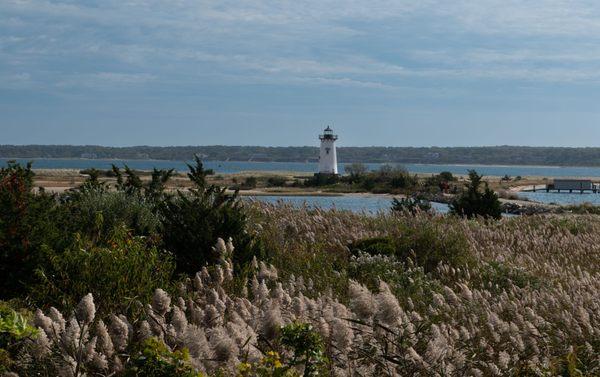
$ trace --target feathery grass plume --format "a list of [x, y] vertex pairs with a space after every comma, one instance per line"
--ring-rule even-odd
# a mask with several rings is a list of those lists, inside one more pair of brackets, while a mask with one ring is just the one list
[[62, 314], [55, 307], [51, 307], [49, 311], [48, 316], [52, 319], [55, 330], [53, 330], [57, 333], [60, 333], [64, 331], [66, 326], [66, 322]]
[[159, 288], [155, 290], [152, 300], [152, 308], [157, 315], [163, 316], [170, 310], [171, 300], [170, 296], [162, 289]]
[[45, 316], [41, 309], [37, 309], [35, 313], [34, 320], [34, 325], [42, 330], [43, 330], [43, 332], [49, 336], [53, 335], [55, 329], [53, 320], [49, 317]]
[[375, 313], [376, 309], [376, 303], [374, 298], [371, 292], [365, 287], [359, 284], [355, 281], [351, 280], [349, 283], [349, 295], [350, 299], [351, 307], [354, 311], [359, 317], [359, 318], [367, 320], [372, 317]]
[[222, 362], [227, 363], [231, 363], [233, 358], [237, 358], [239, 350], [235, 342], [229, 335], [225, 329], [221, 327], [217, 327], [212, 329], [209, 336], [211, 348], [213, 349], [214, 355], [216, 360]]
[[376, 318], [381, 322], [390, 325], [398, 326], [402, 324], [402, 318], [403, 312], [396, 297], [392, 293], [388, 285], [384, 282], [380, 280], [379, 293], [374, 297], [377, 305], [377, 313]]
[[84, 325], [88, 325], [93, 322], [95, 316], [96, 310], [92, 295], [91, 293], [88, 293], [79, 303], [76, 309], [76, 314], [77, 320]]
[[96, 325], [96, 330], [95, 332], [98, 339], [97, 343], [97, 347], [100, 352], [109, 358], [115, 353], [112, 340], [109, 334], [108, 329], [104, 322], [101, 319]]
[[284, 322], [281, 313], [280, 307], [276, 304], [267, 309], [263, 316], [262, 321], [260, 332], [262, 336], [266, 339], [270, 341], [276, 338], [279, 333], [280, 328], [284, 325]]
[[[214, 266], [202, 269], [193, 279], [184, 281], [180, 290], [172, 296], [158, 290], [152, 302], [147, 302], [146, 318], [134, 322], [114, 312], [108, 328], [98, 318], [95, 325], [82, 326], [88, 319], [85, 300], [77, 314], [79, 333], [70, 313], [61, 313], [54, 309], [36, 312], [33, 320], [47, 339], [41, 337], [31, 342], [31, 347], [43, 347], [49, 351], [35, 353], [35, 361], [72, 375], [79, 359], [87, 375], [111, 375], [123, 370], [143, 338], [155, 337], [162, 340], [171, 351], [189, 350], [190, 363], [199, 371], [214, 373], [220, 369], [233, 374], [232, 365], [239, 361], [260, 362], [259, 346], [269, 351], [266, 340], [276, 348], [280, 326], [295, 321], [312, 325], [324, 341], [324, 352], [331, 361], [330, 370], [343, 377], [355, 374], [388, 376], [407, 375], [507, 375], [519, 371], [548, 375], [563, 375], [570, 363], [591, 376], [600, 374], [600, 362], [595, 338], [600, 332], [600, 276], [597, 270], [600, 263], [600, 219], [592, 216], [530, 217], [502, 220], [493, 224], [484, 221], [443, 218], [437, 234], [444, 238], [444, 232], [464, 234], [475, 263], [452, 264], [442, 261], [426, 274], [413, 273], [418, 267], [403, 259], [402, 281], [398, 284], [398, 275], [377, 273], [365, 277], [374, 285], [348, 279], [348, 271], [351, 261], [347, 242], [368, 237], [385, 237], [403, 227], [413, 227], [430, 220], [416, 215], [413, 219], [387, 215], [363, 216], [344, 212], [255, 204], [258, 208], [257, 219], [249, 225], [261, 225], [260, 235], [274, 253], [269, 265], [257, 259], [250, 280], [248, 296], [239, 297], [228, 280], [210, 275]], [[67, 344], [78, 338], [82, 342], [80, 359]], [[228, 255], [219, 265], [225, 276], [232, 253], [227, 250]], [[408, 300], [399, 286], [414, 289]], [[285, 364], [288, 360], [283, 352], [279, 361]]]
[[129, 328], [126, 322], [125, 322], [118, 316], [113, 314], [111, 317], [111, 321], [109, 327], [109, 334], [110, 332], [112, 342], [116, 351], [124, 351], [128, 344], [130, 337]]

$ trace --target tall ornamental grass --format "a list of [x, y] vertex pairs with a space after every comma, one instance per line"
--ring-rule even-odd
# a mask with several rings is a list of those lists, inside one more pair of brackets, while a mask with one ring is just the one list
[[[116, 312], [101, 319], [96, 314], [95, 297], [87, 295], [72, 314], [51, 309], [37, 311], [34, 321], [41, 334], [29, 343], [18, 363], [23, 374], [42, 368], [60, 376], [125, 374], [149, 338], [160, 341], [169, 352], [183, 352], [185, 362], [195, 371], [210, 375], [234, 375], [266, 368], [274, 375], [276, 366], [289, 367], [294, 356], [282, 346], [282, 329], [293, 324], [306, 324], [317, 333], [324, 357], [319, 363], [319, 373], [336, 376], [556, 376], [597, 376], [600, 372], [600, 220], [592, 216], [566, 217], [525, 217], [494, 222], [417, 215], [409, 217], [393, 215], [363, 216], [346, 212], [297, 209], [287, 206], [255, 205], [250, 232], [267, 239], [271, 254], [268, 262], [252, 261], [245, 276], [236, 275], [232, 257], [236, 254], [232, 243], [220, 240], [213, 250], [220, 261], [184, 281], [174, 294], [158, 288], [144, 307], [144, 314], [138, 321]], [[468, 260], [441, 258], [434, 267], [419, 263], [418, 253], [425, 251], [424, 246], [413, 250], [413, 257], [367, 253], [351, 255], [349, 245], [363, 238], [410, 236], [410, 227], [419, 228], [428, 222], [436, 223], [435, 238], [461, 233], [466, 241]], [[313, 369], [301, 362], [286, 370], [300, 375]], [[240, 293], [233, 293], [240, 279], [244, 279]], [[328, 265], [313, 265], [320, 260]]]

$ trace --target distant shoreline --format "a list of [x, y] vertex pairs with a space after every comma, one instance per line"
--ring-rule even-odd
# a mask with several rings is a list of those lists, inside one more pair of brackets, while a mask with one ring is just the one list
[[[552, 165], [518, 164], [455, 163], [434, 163], [412, 162], [392, 162], [394, 161], [381, 162], [339, 161], [339, 163], [344, 165], [358, 163], [368, 165], [397, 165], [434, 166], [472, 167], [527, 168], [546, 168], [557, 169], [580, 168], [584, 169], [588, 168], [592, 169], [596, 168], [600, 168], [600, 165]], [[38, 160], [69, 161], [67, 160], [84, 161], [137, 161], [142, 162], [146, 161], [151, 162], [155, 161], [160, 162], [174, 162], [187, 163], [193, 160], [167, 159], [135, 158], [92, 158], [70, 157], [0, 157], [0, 160], [29, 160], [34, 162]], [[204, 162], [237, 163], [270, 164], [313, 164], [317, 165], [317, 162], [311, 161], [306, 162], [300, 161], [263, 161], [241, 160], [225, 160], [203, 159]], [[67, 168], [55, 168], [58, 169], [69, 169]], [[51, 168], [41, 168], [44, 169], [53, 169]]]
[[[345, 163], [361, 162], [371, 164], [391, 163], [395, 164], [453, 165], [547, 167], [551, 168], [568, 167], [580, 167], [585, 168], [600, 167], [600, 147], [584, 148], [555, 147], [497, 146], [466, 147], [348, 147], [341, 143], [337, 146], [339, 161]], [[316, 163], [319, 152], [316, 138], [313, 146], [281, 147], [207, 145], [203, 146], [176, 146], [158, 147], [154, 146], [108, 147], [93, 145], [0, 145], [0, 157], [4, 159], [72, 159], [113, 161], [124, 160], [155, 161], [189, 161], [196, 155], [207, 161], [283, 163]]]

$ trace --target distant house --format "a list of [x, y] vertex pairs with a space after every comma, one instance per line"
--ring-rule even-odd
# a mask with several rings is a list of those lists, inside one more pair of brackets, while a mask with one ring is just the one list
[[594, 190], [594, 185], [592, 181], [587, 179], [555, 179], [552, 188], [555, 190], [567, 190], [571, 191], [580, 190]]
[[98, 158], [97, 154], [93, 153], [82, 153], [80, 156], [80, 158], [85, 159], [96, 159]]

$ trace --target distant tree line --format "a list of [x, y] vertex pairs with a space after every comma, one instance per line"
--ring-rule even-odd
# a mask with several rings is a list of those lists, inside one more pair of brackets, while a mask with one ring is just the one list
[[[570, 166], [600, 166], [600, 148], [527, 147], [513, 146], [497, 146], [493, 147], [425, 147], [421, 148], [409, 147], [338, 147], [339, 162], [393, 163], [481, 164], [537, 165]], [[131, 159], [181, 160], [188, 161], [198, 156], [205, 160], [255, 161], [294, 162], [318, 161], [318, 148], [309, 146], [301, 147], [220, 146], [192, 146], [160, 147], [146, 146], [124, 147], [54, 145], [0, 145], [0, 158], [56, 158]]]

